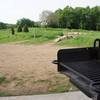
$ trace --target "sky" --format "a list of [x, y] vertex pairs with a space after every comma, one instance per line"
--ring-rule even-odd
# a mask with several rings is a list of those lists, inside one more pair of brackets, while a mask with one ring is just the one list
[[39, 20], [39, 16], [43, 10], [47, 10], [54, 11], [60, 8], [62, 9], [67, 6], [77, 7], [81, 6], [82, 7], [91, 6], [89, 7], [100, 6], [100, 0], [0, 0], [0, 22], [10, 23], [14, 24], [16, 23], [18, 19], [20, 19], [24, 17], [24, 18], [28, 18], [34, 21], [38, 21]]

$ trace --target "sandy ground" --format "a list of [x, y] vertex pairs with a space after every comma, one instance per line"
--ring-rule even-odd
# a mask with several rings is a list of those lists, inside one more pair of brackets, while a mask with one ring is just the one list
[[[15, 95], [28, 94], [45, 93], [49, 91], [52, 91], [52, 87], [54, 89], [56, 89], [57, 86], [55, 85], [59, 84], [61, 86], [63, 83], [68, 82], [68, 78], [65, 78], [64, 75], [59, 74], [57, 71], [57, 66], [52, 64], [52, 60], [56, 59], [56, 57], [57, 51], [61, 48], [59, 47], [58, 47], [53, 44], [35, 45], [28, 45], [10, 44], [0, 44], [0, 73], [1, 73], [6, 77], [6, 81], [1, 84], [0, 87], [0, 94], [3, 95]], [[69, 85], [69, 82], [68, 84], [65, 85]]]

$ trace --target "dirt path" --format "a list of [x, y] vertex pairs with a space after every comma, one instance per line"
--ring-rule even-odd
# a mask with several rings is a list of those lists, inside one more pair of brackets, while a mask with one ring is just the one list
[[6, 78], [6, 82], [5, 80], [0, 86], [0, 95], [13, 95], [30, 94], [43, 93], [52, 92], [56, 92], [56, 88], [57, 89], [59, 90], [59, 86], [64, 88], [67, 85], [69, 85], [69, 83], [67, 84], [64, 82], [68, 82], [68, 79], [61, 75], [57, 72], [57, 67], [51, 63], [52, 61], [52, 60], [56, 59], [56, 54], [58, 50], [61, 48], [53, 45], [53, 44], [35, 45], [26, 45], [8, 44], [0, 44], [0, 73], [4, 74]]

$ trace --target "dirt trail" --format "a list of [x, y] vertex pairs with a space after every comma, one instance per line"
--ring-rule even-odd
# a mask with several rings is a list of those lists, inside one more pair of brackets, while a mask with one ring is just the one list
[[[57, 84], [61, 85], [60, 82], [61, 78], [65, 83], [66, 80], [63, 75], [60, 75], [57, 71], [57, 67], [51, 63], [52, 61], [52, 60], [56, 59], [56, 54], [59, 48], [61, 47], [58, 47], [51, 43], [48, 44], [40, 45], [28, 45], [10, 44], [0, 44], [0, 73], [4, 74], [6, 77], [7, 82], [4, 82], [4, 83], [0, 85], [0, 92], [1, 90], [4, 94], [5, 90], [8, 94], [12, 95], [27, 94], [31, 94], [41, 92], [39, 93], [44, 92], [44, 93], [48, 91], [49, 88], [49, 91], [51, 87], [57, 85]], [[60, 81], [59, 79], [60, 77]]]
[[52, 60], [56, 59], [56, 54], [59, 48], [60, 47], [57, 47], [51, 44], [39, 45], [16, 45], [10, 44], [12, 45], [8, 44], [7, 45], [5, 44], [1, 44], [0, 47], [0, 71], [5, 73], [8, 74], [10, 75], [8, 76], [12, 76], [14, 73], [14, 75], [18, 73], [36, 73], [37, 78], [41, 77], [41, 73], [42, 75], [42, 77], [48, 77], [44, 74], [48, 72], [48, 71], [51, 72], [49, 71], [54, 71], [55, 73], [56, 69], [56, 66], [51, 63], [52, 61]]

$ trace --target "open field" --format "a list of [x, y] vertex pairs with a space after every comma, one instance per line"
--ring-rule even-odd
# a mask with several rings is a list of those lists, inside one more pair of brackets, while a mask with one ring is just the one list
[[68, 91], [71, 89], [75, 90], [75, 88], [70, 84], [69, 79], [62, 75], [57, 72], [57, 66], [52, 64], [52, 60], [56, 59], [56, 53], [60, 47], [58, 47], [50, 43], [51, 44], [37, 45], [24, 45], [6, 44], [1, 44], [0, 47], [0, 76], [1, 83], [0, 81], [0, 96], [9, 95], [17, 95], [36, 94], [51, 93], [64, 92]]
[[[100, 31], [91, 31], [81, 30], [78, 32], [82, 33], [78, 36], [80, 37], [70, 39], [66, 39], [56, 44], [63, 46], [67, 46], [76, 47], [82, 47], [93, 46], [94, 40], [98, 38], [100, 39]], [[74, 31], [74, 30], [73, 29], [73, 31]], [[76, 29], [76, 31], [77, 31], [77, 30]]]
[[11, 30], [9, 29], [4, 30], [0, 30], [0, 43], [5, 43], [14, 42], [18, 42], [28, 44], [38, 44], [45, 43], [52, 40], [56, 38], [57, 36], [62, 35], [62, 29], [52, 29], [46, 28], [48, 29], [44, 28], [30, 28], [29, 30], [31, 31], [27, 33], [23, 32], [19, 32], [19, 34], [15, 29], [15, 35], [13, 35], [11, 34]]
[[30, 28], [29, 30], [31, 31], [28, 33], [20, 32], [19, 34], [16, 30], [15, 28], [16, 33], [15, 31], [16, 34], [15, 35], [11, 35], [11, 33], [10, 29], [2, 30], [0, 30], [0, 43], [5, 43], [14, 42], [22, 44], [40, 44], [47, 43], [54, 40], [55, 39], [59, 36], [60, 36], [69, 32], [77, 32], [81, 33], [77, 38], [67, 39], [64, 40], [57, 43], [57, 45], [66, 46], [79, 46], [77, 47], [82, 46], [92, 46], [93, 42], [96, 38], [100, 38], [100, 31], [94, 31], [78, 30], [73, 29], [71, 30], [67, 29], [53, 28]]

